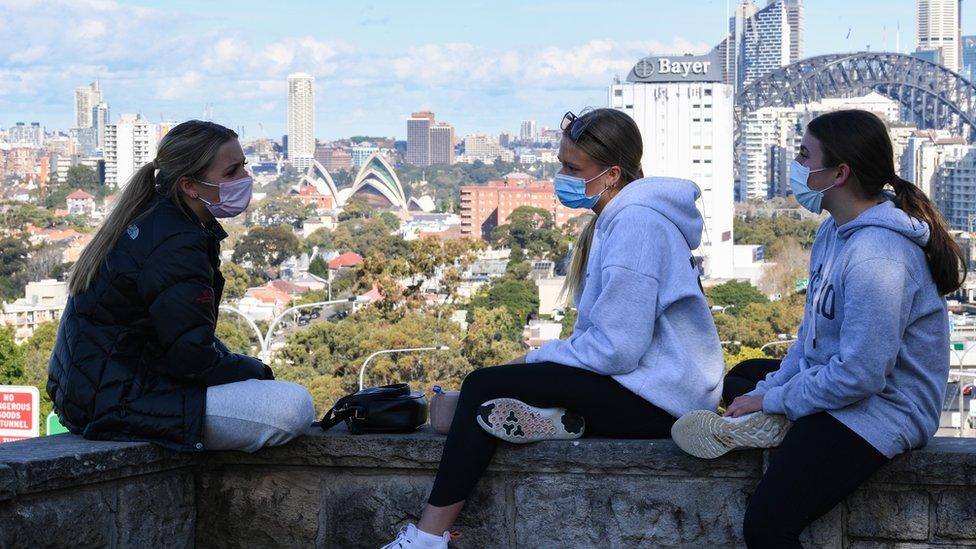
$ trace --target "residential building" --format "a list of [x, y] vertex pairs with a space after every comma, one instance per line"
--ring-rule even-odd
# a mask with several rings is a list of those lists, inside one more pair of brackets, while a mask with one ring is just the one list
[[102, 94], [97, 81], [86, 86], [82, 86], [75, 89], [75, 122], [74, 127], [79, 128], [89, 128], [93, 126], [93, 109], [102, 102]]
[[431, 129], [434, 125], [435, 121], [435, 116], [433, 112], [425, 111], [413, 113], [407, 122], [407, 149], [405, 159], [407, 163], [417, 166], [429, 166], [431, 163]]
[[524, 142], [534, 142], [537, 137], [537, 129], [535, 120], [526, 120], [521, 123], [520, 136], [520, 140]]
[[79, 189], [66, 196], [67, 208], [70, 215], [86, 215], [90, 216], [94, 214], [95, 208], [95, 203], [94, 196], [82, 190]]
[[105, 163], [105, 182], [108, 186], [121, 189], [138, 169], [155, 158], [159, 135], [159, 131], [156, 125], [150, 123], [139, 114], [123, 114], [117, 123], [107, 125], [105, 131], [104, 149]]
[[511, 173], [502, 180], [491, 181], [483, 185], [470, 185], [461, 187], [461, 235], [471, 238], [481, 238], [490, 242], [492, 230], [499, 225], [506, 224], [511, 213], [517, 208], [525, 206], [543, 209], [551, 213], [556, 226], [561, 226], [571, 219], [583, 214], [583, 212], [565, 207], [558, 201], [551, 181], [539, 181], [525, 174]]
[[0, 309], [0, 324], [13, 326], [15, 342], [19, 344], [31, 336], [41, 323], [59, 320], [66, 304], [68, 291], [66, 282], [49, 279], [28, 283], [25, 289], [25, 296], [10, 303], [3, 303]]
[[331, 172], [341, 170], [349, 170], [353, 168], [353, 157], [349, 150], [343, 147], [333, 146], [321, 146], [316, 148], [315, 159], [327, 170]]
[[451, 125], [441, 122], [433, 125], [430, 129], [430, 164], [454, 164], [455, 160], [455, 130]]
[[287, 125], [288, 136], [287, 149], [287, 155], [293, 166], [299, 169], [305, 169], [309, 167], [314, 159], [315, 147], [315, 116], [314, 93], [314, 77], [305, 73], [296, 73], [288, 75], [288, 102]]
[[956, 72], [961, 71], [960, 0], [916, 0], [916, 26], [917, 52], [938, 51], [941, 62], [946, 68]]
[[23, 122], [18, 122], [7, 130], [7, 142], [13, 145], [27, 146], [36, 148], [40, 148], [43, 145], [45, 136], [43, 127], [37, 122], [32, 122], [28, 124]]

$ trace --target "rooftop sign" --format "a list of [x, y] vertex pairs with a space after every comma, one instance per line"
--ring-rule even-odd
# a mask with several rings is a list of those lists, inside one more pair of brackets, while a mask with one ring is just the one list
[[718, 55], [712, 53], [704, 56], [652, 56], [641, 59], [633, 68], [628, 76], [627, 81], [634, 82], [722, 82], [721, 60]]

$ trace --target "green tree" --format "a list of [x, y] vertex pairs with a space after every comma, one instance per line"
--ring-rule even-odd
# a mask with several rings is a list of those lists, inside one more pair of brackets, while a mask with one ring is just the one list
[[11, 300], [20, 297], [26, 284], [25, 271], [31, 249], [29, 244], [24, 238], [15, 236], [0, 237], [0, 298]]
[[308, 273], [315, 275], [324, 279], [329, 279], [329, 272], [328, 264], [320, 255], [317, 255], [310, 261]]
[[231, 262], [224, 262], [220, 268], [221, 272], [225, 279], [224, 293], [224, 298], [239, 299], [244, 296], [250, 284], [250, 277], [246, 270], [238, 264]]
[[24, 381], [23, 357], [19, 348], [15, 342], [14, 327], [7, 325], [2, 325], [0, 328], [0, 384], [7, 385], [13, 385], [22, 384]]
[[463, 354], [474, 367], [492, 366], [506, 363], [525, 353], [525, 346], [521, 341], [522, 325], [505, 307], [498, 309], [477, 308], [473, 310], [473, 321], [470, 325], [463, 341]]
[[495, 280], [488, 286], [481, 289], [471, 300], [472, 307], [492, 309], [504, 307], [519, 321], [520, 330], [527, 320], [530, 313], [537, 313], [539, 305], [538, 290], [534, 282], [530, 280], [520, 280], [505, 276]]
[[562, 339], [568, 338], [573, 333], [578, 315], [575, 307], [568, 307], [561, 322], [562, 326], [560, 337]]
[[275, 226], [257, 226], [252, 228], [237, 244], [234, 249], [233, 258], [234, 263], [248, 263], [255, 269], [271, 274], [288, 257], [296, 255], [300, 252], [299, 240], [288, 226], [281, 225]]
[[712, 287], [706, 288], [705, 292], [711, 304], [724, 307], [729, 307], [725, 312], [737, 315], [750, 303], [767, 303], [769, 299], [747, 281], [741, 281], [733, 280]]
[[79, 189], [94, 195], [100, 198], [105, 196], [106, 192], [106, 188], [99, 180], [97, 172], [93, 169], [87, 166], [81, 165], [77, 165], [69, 168], [67, 172], [65, 187], [71, 191]]
[[256, 337], [256, 335], [251, 327], [246, 324], [246, 322], [235, 315], [228, 315], [224, 314], [219, 317], [216, 327], [215, 334], [231, 351], [242, 354], [250, 355], [254, 353], [255, 349], [253, 345], [253, 341]]
[[373, 210], [369, 205], [366, 199], [361, 196], [352, 196], [349, 200], [343, 207], [342, 211], [337, 218], [339, 222], [355, 219], [367, 219], [372, 216]]
[[249, 216], [251, 220], [261, 225], [277, 225], [286, 224], [292, 226], [297, 226], [314, 214], [315, 208], [312, 204], [304, 205], [300, 199], [292, 197], [274, 196], [261, 201]]
[[32, 335], [20, 346], [24, 374], [22, 378], [22, 384], [38, 387], [40, 395], [40, 417], [42, 424], [42, 434], [46, 434], [46, 418], [53, 409], [53, 404], [47, 392], [48, 366], [57, 336], [58, 324], [57, 320], [39, 324]]

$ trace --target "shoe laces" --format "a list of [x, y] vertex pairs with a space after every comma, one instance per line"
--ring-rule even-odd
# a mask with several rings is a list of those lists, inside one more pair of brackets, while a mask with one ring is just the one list
[[398, 532], [397, 537], [393, 541], [388, 544], [383, 546], [381, 549], [398, 549], [404, 547], [403, 541], [407, 536], [408, 526], [403, 526]]

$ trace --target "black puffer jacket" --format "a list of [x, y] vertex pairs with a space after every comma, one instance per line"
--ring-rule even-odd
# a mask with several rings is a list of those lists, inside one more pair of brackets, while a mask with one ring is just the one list
[[182, 451], [204, 450], [203, 433], [206, 387], [255, 378], [272, 379], [271, 370], [257, 359], [229, 352], [214, 334], [224, 281], [219, 270], [219, 241], [228, 235], [215, 220], [205, 225], [183, 213], [171, 200], [159, 196], [131, 223], [106, 258], [93, 284], [84, 292], [68, 298], [49, 366], [48, 392], [62, 421], [71, 431], [91, 439], [116, 440], [146, 440]]

